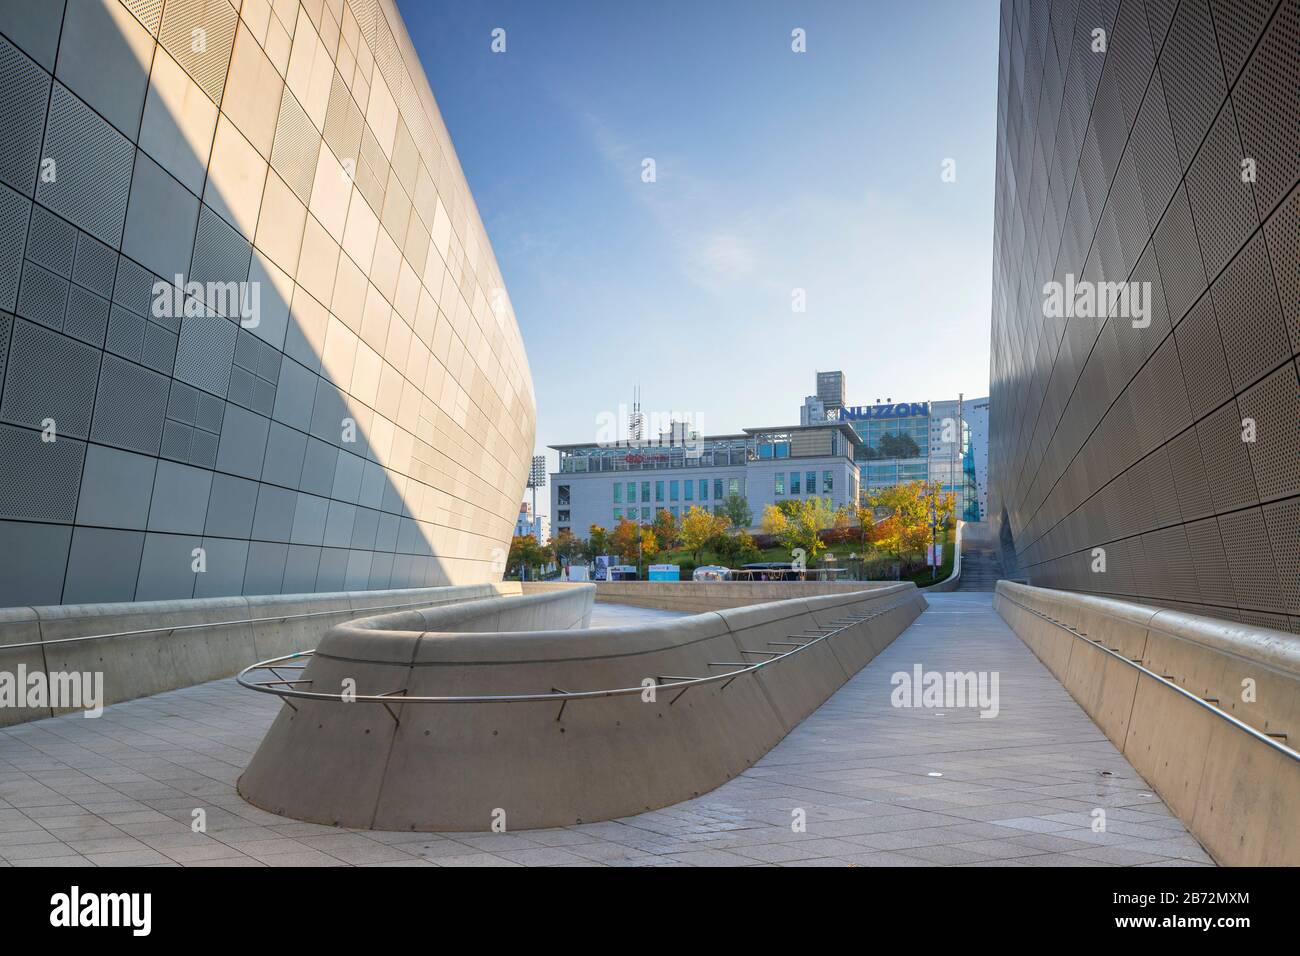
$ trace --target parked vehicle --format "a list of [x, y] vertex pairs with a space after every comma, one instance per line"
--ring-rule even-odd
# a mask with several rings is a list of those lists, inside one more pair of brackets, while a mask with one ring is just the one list
[[710, 565], [696, 567], [691, 578], [695, 581], [723, 581], [730, 580], [732, 573], [730, 569], [724, 566]]

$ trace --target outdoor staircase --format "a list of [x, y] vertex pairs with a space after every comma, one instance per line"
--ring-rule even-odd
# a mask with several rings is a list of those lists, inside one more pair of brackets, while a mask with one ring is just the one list
[[971, 547], [963, 550], [961, 558], [961, 572], [956, 591], [979, 591], [990, 592], [995, 590], [998, 580], [1004, 576], [1001, 561], [996, 551], [991, 548]]

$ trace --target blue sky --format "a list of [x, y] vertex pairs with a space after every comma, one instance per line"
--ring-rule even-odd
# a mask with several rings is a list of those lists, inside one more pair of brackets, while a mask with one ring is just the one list
[[[538, 446], [595, 440], [598, 415], [616, 411], [639, 382], [644, 411], [691, 413], [708, 434], [796, 422], [817, 370], [844, 369], [850, 404], [987, 395], [989, 339], [998, 11], [996, 0], [898, 0], [597, 2], [593, 0], [398, 0], [495, 249], [527, 348], [538, 400]], [[805, 30], [807, 53], [791, 52], [791, 30]], [[491, 33], [505, 29], [506, 52], [491, 53]], [[656, 182], [641, 181], [645, 158], [655, 160]], [[956, 182], [941, 180], [944, 160], [955, 160]], [[796, 288], [805, 290], [806, 312], [792, 310]]]

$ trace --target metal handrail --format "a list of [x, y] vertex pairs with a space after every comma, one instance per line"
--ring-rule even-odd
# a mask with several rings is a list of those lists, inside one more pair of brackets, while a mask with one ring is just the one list
[[274, 622], [283, 623], [287, 621], [339, 614], [368, 615], [372, 611], [391, 610], [427, 606], [433, 602], [422, 601], [411, 603], [358, 608], [343, 608], [312, 612], [256, 618], [206, 622], [191, 624], [165, 625], [157, 627], [47, 640], [10, 644], [0, 644], [0, 652], [24, 648], [40, 648], [60, 644], [166, 632]]
[[1295, 761], [1300, 762], [1300, 752], [1248, 724], [1184, 688], [1120, 653], [1089, 637], [1084, 633], [1034, 608], [1028, 606], [1003, 593], [1002, 598], [1018, 607], [1054, 625], [1091, 646], [1137, 670], [1164, 686], [1182, 695], [1196, 704], [1227, 721], [1233, 726]]
[[[693, 686], [724, 681], [728, 683], [742, 675], [755, 672], [781, 661], [863, 622], [887, 613], [909, 602], [911, 597], [903, 597], [869, 613], [855, 614], [838, 622], [828, 632], [772, 657], [731, 671], [702, 677], [664, 679], [661, 675], [653, 685], [586, 691], [560, 691], [538, 694], [447, 696], [406, 696], [402, 690], [380, 695], [348, 695], [345, 702], [378, 703], [387, 705], [394, 703], [492, 703], [563, 702], [580, 699], [599, 699], [643, 694], [647, 690], [668, 690], [681, 689], [683, 693]], [[311, 683], [307, 681], [286, 682], [282, 680], [259, 682], [246, 679], [246, 675], [258, 670], [268, 670], [272, 672], [284, 662], [314, 656], [315, 648], [259, 662], [240, 671], [236, 676], [237, 683], [248, 689], [281, 697], [338, 702], [345, 700], [345, 695], [285, 689], [284, 684]], [[775, 646], [787, 643], [783, 641], [770, 642]]]

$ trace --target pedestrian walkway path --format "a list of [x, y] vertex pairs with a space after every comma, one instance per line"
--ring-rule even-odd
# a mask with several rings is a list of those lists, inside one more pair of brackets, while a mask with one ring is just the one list
[[[1212, 861], [1057, 682], [992, 610], [987, 592], [929, 595], [931, 606], [906, 632], [747, 772], [698, 799], [626, 819], [550, 830], [497, 834], [429, 834], [353, 831], [293, 821], [250, 807], [233, 788], [281, 703], [223, 680], [108, 707], [99, 720], [70, 715], [0, 730], [0, 865], [180, 865], [247, 866], [352, 865], [447, 866], [488, 865], [1105, 866], [1210, 865]], [[982, 719], [977, 708], [905, 709], [891, 706], [891, 675], [924, 670], [997, 672], [998, 715]], [[634, 623], [642, 609], [597, 605], [599, 623]], [[193, 832], [194, 811], [202, 809], [206, 832]], [[1097, 810], [1105, 811], [1105, 831], [1093, 830]]]

